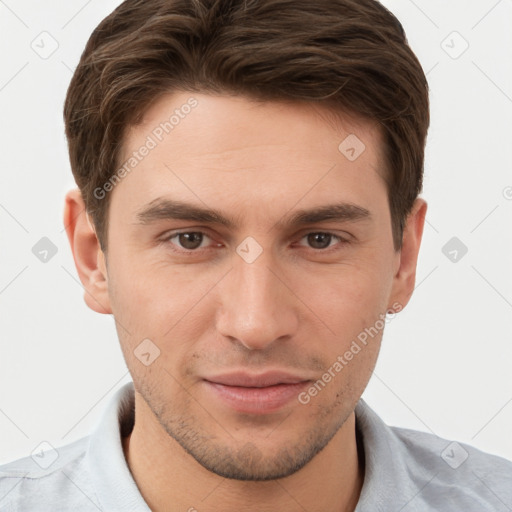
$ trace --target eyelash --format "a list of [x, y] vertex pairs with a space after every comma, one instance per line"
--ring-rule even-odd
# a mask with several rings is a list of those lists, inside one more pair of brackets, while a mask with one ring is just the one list
[[[301, 240], [312, 234], [321, 234], [330, 236], [338, 240], [340, 248], [336, 248], [336, 246], [323, 249], [308, 248], [314, 252], [327, 254], [341, 249], [342, 247], [351, 243], [351, 241], [333, 233], [325, 231], [312, 231], [303, 235], [300, 239]], [[211, 238], [206, 232], [198, 230], [198, 231], [189, 230], [187, 231], [178, 231], [167, 234], [162, 240], [163, 243], [174, 245], [171, 241], [174, 238], [182, 234], [200, 234], [209, 238]], [[172, 251], [183, 254], [199, 254], [208, 248], [199, 248], [197, 249], [171, 249]]]

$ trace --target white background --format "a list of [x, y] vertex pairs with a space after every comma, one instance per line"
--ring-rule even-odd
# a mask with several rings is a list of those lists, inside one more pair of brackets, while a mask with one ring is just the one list
[[[512, 199], [512, 125], [512, 0], [388, 0], [383, 2], [400, 19], [430, 81], [432, 121], [427, 145], [424, 194], [429, 206], [418, 268], [417, 287], [409, 306], [387, 326], [380, 357], [373, 377], [363, 397], [388, 424], [428, 431], [512, 459], [512, 321]], [[44, 440], [57, 447], [89, 434], [113, 392], [131, 379], [121, 354], [112, 316], [95, 314], [86, 307], [62, 221], [65, 191], [75, 186], [68, 161], [62, 114], [65, 93], [78, 59], [92, 30], [120, 2], [111, 0], [31, 1], [0, 0], [1, 67], [0, 72], [1, 133], [0, 212], [0, 308], [1, 315], [0, 376], [0, 464], [28, 454]], [[59, 43], [56, 51], [44, 60], [30, 46], [45, 30]], [[31, 248], [45, 235], [57, 246], [58, 253], [45, 264], [35, 257]], [[454, 263], [443, 254], [442, 247], [455, 236], [468, 247], [468, 253]], [[470, 46], [459, 58], [453, 58], [463, 47], [464, 39]]]

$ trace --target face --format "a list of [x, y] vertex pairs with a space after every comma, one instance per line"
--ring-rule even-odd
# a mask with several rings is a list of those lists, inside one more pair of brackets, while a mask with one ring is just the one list
[[[393, 249], [390, 212], [383, 174], [380, 133], [372, 123], [348, 117], [336, 125], [328, 121], [322, 108], [304, 104], [257, 103], [245, 98], [181, 92], [161, 98], [146, 113], [142, 122], [125, 133], [123, 163], [138, 152], [110, 193], [107, 267], [108, 303], [115, 318], [122, 349], [136, 389], [165, 431], [205, 468], [228, 478], [262, 480], [288, 476], [304, 466], [335, 436], [353, 410], [371, 376], [379, 350], [386, 310], [404, 306], [394, 280], [401, 254]], [[353, 136], [340, 151], [339, 145], [352, 133], [366, 146], [355, 145]], [[210, 215], [192, 215], [188, 207], [210, 211]], [[165, 123], [178, 108], [171, 130]]]

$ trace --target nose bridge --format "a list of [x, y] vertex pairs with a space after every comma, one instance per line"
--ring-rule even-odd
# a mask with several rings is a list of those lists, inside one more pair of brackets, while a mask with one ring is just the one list
[[296, 327], [295, 303], [293, 301], [293, 296], [281, 280], [285, 280], [281, 276], [270, 248], [263, 250], [262, 246], [257, 247], [254, 240], [250, 240], [246, 243], [242, 242], [233, 256], [233, 268], [223, 286], [221, 293], [221, 309], [218, 319], [218, 330], [223, 335], [237, 341], [250, 349], [263, 349], [278, 339], [293, 334]]

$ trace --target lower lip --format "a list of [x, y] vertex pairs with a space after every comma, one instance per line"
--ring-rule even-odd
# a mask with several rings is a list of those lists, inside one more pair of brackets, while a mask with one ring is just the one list
[[205, 380], [208, 389], [217, 397], [237, 412], [261, 414], [274, 412], [280, 409], [292, 400], [297, 398], [298, 394], [310, 383], [307, 381], [291, 384], [281, 384], [265, 387], [248, 387], [230, 386], [212, 382]]

